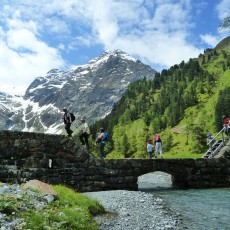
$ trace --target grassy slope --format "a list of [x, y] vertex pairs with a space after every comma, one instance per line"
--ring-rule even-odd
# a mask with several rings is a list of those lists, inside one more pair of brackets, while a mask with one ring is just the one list
[[78, 193], [71, 189], [61, 185], [54, 185], [53, 187], [58, 193], [58, 197], [53, 202], [49, 202], [47, 206], [42, 208], [41, 203], [44, 202], [44, 205], [47, 201], [43, 197], [44, 195], [35, 190], [24, 192], [20, 198], [17, 194], [0, 194], [0, 212], [5, 215], [2, 219], [7, 221], [12, 222], [17, 218], [22, 219], [17, 223], [13, 223], [18, 226], [16, 226], [11, 229], [27, 229], [40, 230], [44, 229], [67, 230], [76, 230], [74, 229], [83, 230], [95, 230], [99, 229], [98, 223], [96, 221], [93, 217], [94, 215], [99, 214], [105, 213], [105, 210], [102, 205], [100, 205], [98, 201], [90, 199], [86, 196], [82, 194]]
[[[215, 106], [218, 99], [218, 95], [220, 90], [222, 90], [227, 87], [230, 87], [230, 70], [228, 70], [223, 73], [222, 66], [223, 58], [222, 54], [215, 58], [211, 59], [208, 65], [203, 65], [204, 69], [215, 75], [216, 81], [216, 86], [213, 90], [213, 94], [209, 97], [200, 97], [200, 101], [199, 106], [190, 107], [186, 111], [186, 116], [177, 126], [172, 128], [171, 130], [173, 137], [173, 148], [171, 148], [169, 152], [165, 152], [164, 155], [167, 158], [179, 158], [196, 157], [200, 157], [204, 154], [196, 154], [192, 153], [192, 143], [188, 138], [188, 145], [185, 144], [187, 139], [186, 135], [185, 130], [186, 125], [191, 121], [196, 124], [202, 125], [201, 121], [204, 121], [204, 129], [206, 133], [210, 133], [214, 135], [220, 131], [215, 129], [215, 116], [214, 118], [215, 110]], [[226, 43], [228, 44], [224, 43], [219, 47], [218, 53], [221, 53], [220, 49], [224, 48], [225, 52], [230, 56], [230, 51], [229, 38]], [[162, 132], [163, 137], [164, 132]], [[208, 151], [208, 145], [207, 148]]]

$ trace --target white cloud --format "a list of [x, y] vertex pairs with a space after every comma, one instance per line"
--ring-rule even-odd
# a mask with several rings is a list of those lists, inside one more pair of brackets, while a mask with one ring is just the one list
[[89, 9], [94, 29], [98, 35], [98, 40], [108, 49], [121, 49], [132, 55], [139, 56], [140, 59], [145, 61], [150, 64], [159, 66], [168, 67], [174, 64], [198, 55], [202, 51], [186, 42], [187, 30], [193, 25], [189, 23], [188, 16], [189, 18], [190, 2], [188, 1], [175, 2], [169, 1], [156, 1], [155, 4], [147, 5], [152, 8], [146, 8], [145, 1], [135, 1], [135, 3], [130, 4], [129, 2], [119, 1], [100, 1], [101, 5], [95, 0]]
[[222, 0], [217, 6], [217, 10], [219, 18], [219, 19], [223, 20], [225, 18], [230, 16], [230, 0]]
[[[14, 93], [20, 93], [26, 89], [35, 77], [38, 77], [39, 75], [43, 75], [51, 69], [55, 67], [60, 67], [64, 64], [57, 50], [49, 46], [44, 42], [39, 40], [36, 34], [26, 29], [28, 24], [24, 26], [23, 22], [18, 21], [15, 23], [9, 23], [11, 28], [7, 31], [1, 29], [1, 33], [5, 35], [0, 41], [1, 50], [0, 55], [0, 77], [1, 81], [0, 90], [7, 92], [12, 92], [12, 88], [16, 87]], [[32, 27], [35, 24], [31, 23]]]
[[[107, 49], [120, 49], [128, 53], [137, 57], [148, 64], [166, 68], [196, 56], [202, 51], [190, 43], [190, 29], [195, 27], [191, 13], [196, 11], [197, 15], [201, 14], [203, 7], [207, 7], [207, 0], [194, 3], [194, 0], [138, 0], [133, 1], [113, 0], [68, 0], [64, 1], [54, 0], [41, 0], [37, 1], [27, 0], [5, 0], [0, 3], [0, 44], [1, 48], [0, 59], [0, 77], [1, 83], [0, 90], [2, 90], [4, 84], [27, 88], [34, 78], [40, 75], [44, 75], [48, 71], [53, 68], [61, 68], [72, 60], [62, 60], [61, 54], [67, 54], [74, 50], [76, 57], [82, 47], [94, 47], [97, 45], [103, 46]], [[221, 20], [230, 12], [230, 0], [222, 0], [217, 7], [217, 11]], [[220, 34], [209, 34], [199, 35], [198, 33], [197, 38], [206, 43], [214, 46], [219, 39]]]
[[215, 47], [220, 40], [220, 39], [219, 37], [208, 34], [204, 34], [206, 35], [200, 35], [200, 36], [202, 40], [203, 41], [207, 44], [211, 46], [211, 47]]
[[50, 17], [52, 18], [46, 18], [44, 21], [44, 26], [49, 34], [52, 33], [58, 34], [59, 33], [64, 33], [69, 35], [70, 33], [70, 29], [65, 21], [64, 21], [59, 18], [55, 17]]
[[178, 33], [177, 35], [175, 34], [172, 36], [164, 34], [156, 33], [149, 33], [144, 36], [140, 39], [133, 39], [131, 36], [130, 39], [124, 38], [126, 39], [117, 39], [114, 44], [114, 48], [116, 47], [120, 47], [128, 53], [136, 56], [147, 64], [151, 65], [154, 63], [155, 66], [160, 68], [167, 68], [175, 64], [177, 64], [184, 60], [188, 62], [189, 58], [198, 56], [202, 51], [188, 44], [186, 45], [182, 35]]
[[[216, 33], [214, 34], [207, 33], [205, 34], [201, 34], [200, 37], [202, 41], [212, 47], [214, 47], [224, 38], [229, 35], [228, 30], [221, 29], [220, 27], [216, 28]], [[220, 22], [219, 26], [221, 26], [220, 25], [226, 17], [230, 16], [230, 0], [221, 0], [216, 6], [216, 11], [220, 20]], [[205, 4], [200, 3], [200, 5], [204, 5]]]
[[[1, 50], [0, 55], [0, 79], [1, 81], [0, 90], [3, 91], [12, 93], [12, 89], [14, 89], [15, 93], [23, 93], [32, 81], [37, 77], [43, 75], [51, 69], [62, 67], [64, 66], [64, 62], [61, 57], [57, 48], [53, 48], [39, 38], [41, 29], [39, 23], [28, 17], [29, 9], [27, 13], [24, 7], [13, 10], [13, 7], [4, 6], [0, 14], [6, 16], [2, 19], [3, 23], [0, 32], [1, 36], [0, 41]], [[44, 22], [46, 21], [44, 17]]]

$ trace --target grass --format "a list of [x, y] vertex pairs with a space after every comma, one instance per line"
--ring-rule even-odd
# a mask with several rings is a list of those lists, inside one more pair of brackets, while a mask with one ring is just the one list
[[[6, 195], [1, 194], [0, 201], [0, 211], [8, 216], [8, 218], [13, 217], [18, 217], [24, 219], [24, 225], [22, 229], [44, 230], [47, 229], [63, 230], [67, 229], [69, 230], [73, 229], [86, 230], [98, 230], [98, 225], [93, 216], [101, 213], [105, 213], [103, 206], [97, 201], [89, 199], [87, 196], [77, 193], [73, 190], [64, 186], [58, 185], [53, 186], [54, 190], [58, 192], [58, 196], [56, 200], [48, 204], [48, 206], [42, 209], [36, 206], [36, 201], [33, 201], [34, 197], [23, 195], [22, 199], [14, 196]], [[39, 198], [40, 194], [35, 191], [32, 192], [39, 194], [37, 195]]]
[[17, 211], [17, 198], [10, 196], [5, 196], [3, 200], [2, 198], [0, 201], [0, 212], [4, 214], [8, 215], [16, 211]]
[[[31, 215], [27, 216], [28, 223], [28, 227], [37, 226], [37, 224], [41, 223], [38, 229], [42, 229], [41, 227], [45, 225], [50, 227], [50, 229], [84, 229], [91, 230], [98, 229], [98, 225], [92, 216], [96, 214], [105, 212], [104, 208], [96, 201], [92, 200], [91, 201], [88, 197], [81, 194], [77, 193], [73, 190], [63, 186], [59, 185], [53, 186], [54, 190], [58, 192], [58, 199], [50, 205], [46, 211], [41, 214], [40, 212], [32, 212]], [[37, 220], [43, 220], [42, 222]]]
[[[173, 137], [173, 141], [172, 146], [169, 151], [164, 151], [164, 139], [163, 142], [163, 154], [164, 158], [201, 158], [204, 154], [193, 153], [192, 144], [191, 134], [188, 135], [188, 139], [187, 141], [187, 136], [185, 132], [185, 129], [186, 125], [183, 120], [178, 126], [172, 128], [171, 131]], [[164, 136], [164, 131], [162, 134], [162, 139]], [[188, 140], [188, 144], [186, 144], [187, 142]]]

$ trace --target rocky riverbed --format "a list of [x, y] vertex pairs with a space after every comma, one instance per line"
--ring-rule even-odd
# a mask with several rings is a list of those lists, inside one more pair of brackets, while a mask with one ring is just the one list
[[168, 208], [164, 206], [163, 200], [154, 196], [154, 195], [138, 191], [116, 190], [118, 191], [114, 191], [94, 192], [86, 193], [89, 197], [97, 200], [101, 203], [110, 214], [104, 216], [100, 216], [96, 217], [98, 222], [100, 223], [100, 229], [103, 230], [144, 230], [155, 229], [153, 230], [178, 229], [179, 220], [179, 216], [172, 213]]
[[[158, 197], [146, 192], [136, 191], [116, 190], [114, 191], [110, 191], [90, 192], [85, 194], [91, 198], [99, 201], [105, 208], [108, 214], [101, 216], [97, 216], [96, 218], [100, 225], [101, 230], [143, 230], [152, 230], [150, 229], [159, 230], [170, 230], [179, 229], [180, 221], [180, 214], [172, 213], [170, 209], [164, 205], [164, 201]], [[144, 183], [155, 188], [169, 188], [171, 185], [171, 179], [168, 174], [160, 173], [148, 174], [143, 176], [139, 178], [140, 187]]]

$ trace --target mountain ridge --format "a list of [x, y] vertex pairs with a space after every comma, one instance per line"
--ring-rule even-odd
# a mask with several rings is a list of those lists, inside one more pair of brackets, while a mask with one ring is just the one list
[[131, 82], [144, 77], [148, 79], [154, 78], [156, 71], [149, 66], [142, 63], [119, 49], [113, 51], [106, 51], [101, 55], [91, 60], [85, 65], [76, 66], [66, 71], [59, 69], [51, 69], [46, 75], [38, 77], [30, 84], [26, 91], [24, 96], [20, 97], [14, 97], [11, 95], [6, 95], [2, 97], [0, 102], [1, 108], [9, 108], [0, 111], [2, 118], [0, 122], [0, 129], [5, 129], [38, 132], [59, 133], [63, 131], [63, 126], [61, 118], [62, 114], [62, 108], [66, 107], [76, 114], [77, 121], [83, 116], [87, 117], [89, 123], [101, 118], [107, 114], [112, 110], [113, 104], [119, 100]]

